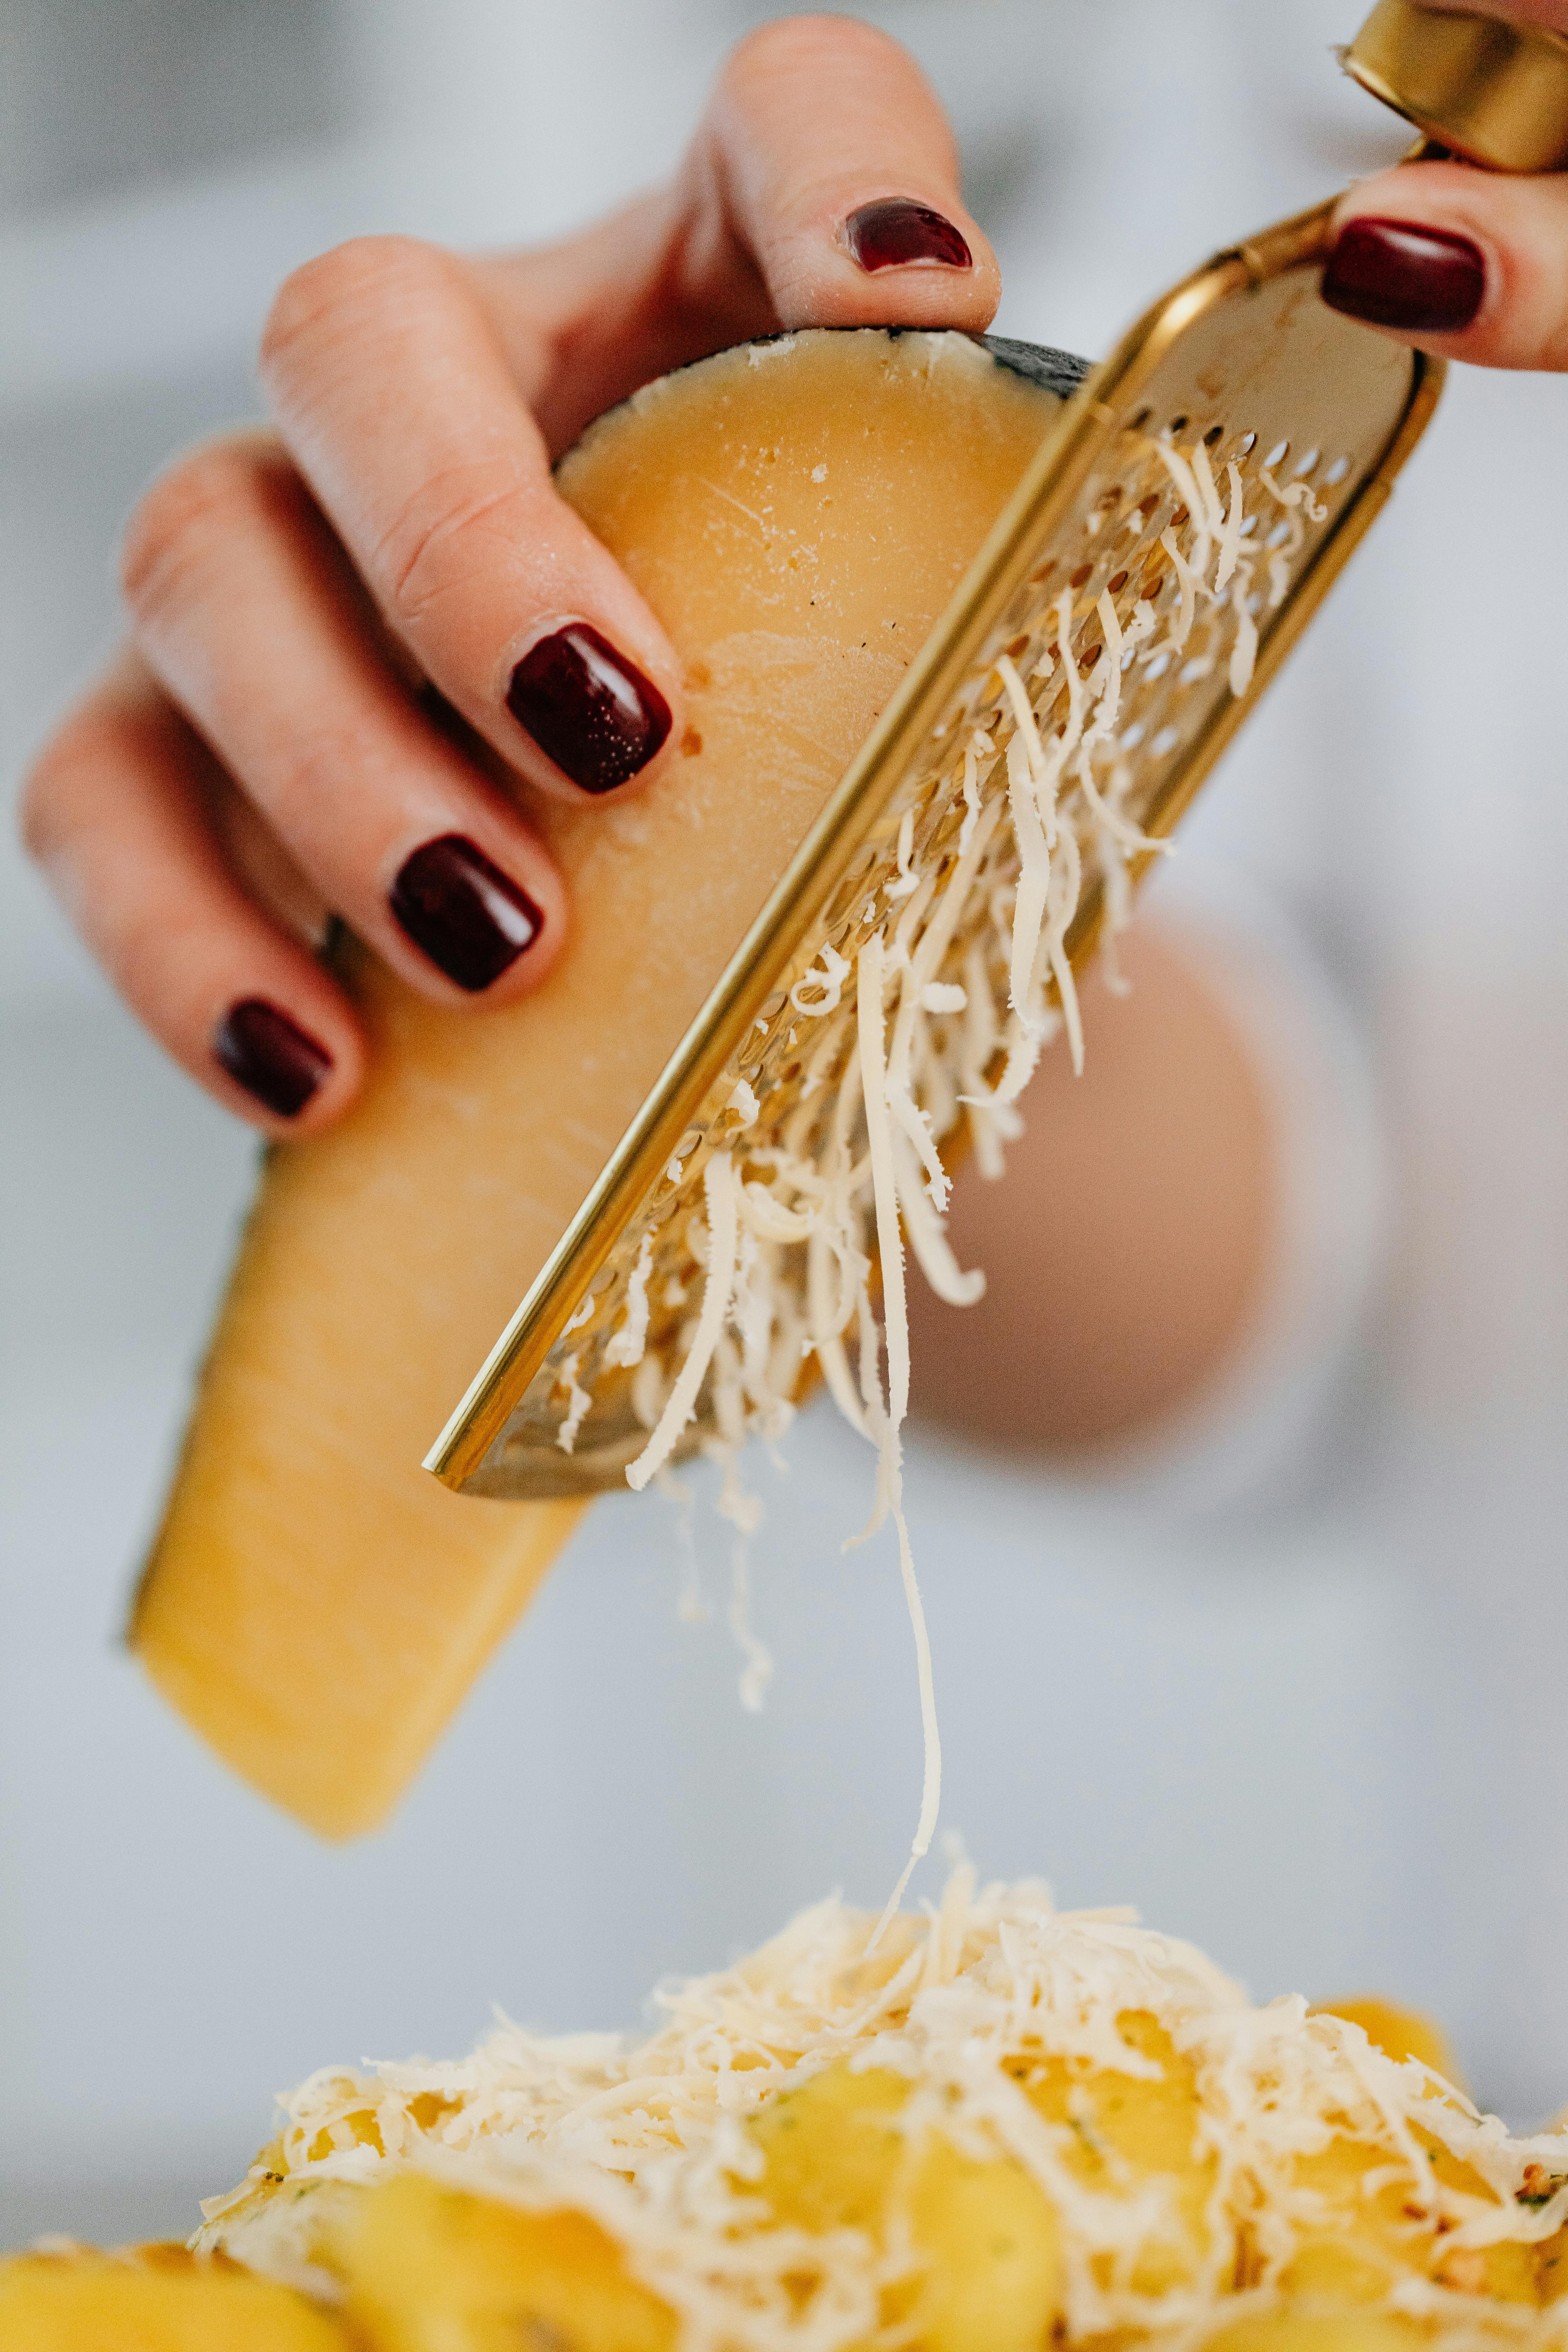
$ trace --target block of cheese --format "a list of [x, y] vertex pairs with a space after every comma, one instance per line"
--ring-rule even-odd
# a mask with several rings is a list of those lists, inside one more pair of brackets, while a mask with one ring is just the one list
[[639, 798], [539, 813], [573, 896], [573, 937], [547, 985], [502, 1012], [432, 1007], [355, 947], [343, 967], [372, 1040], [370, 1076], [360, 1100], [331, 1133], [269, 1152], [133, 1619], [133, 1646], [174, 1705], [247, 1780], [327, 1836], [353, 1836], [382, 1821], [571, 1531], [581, 1503], [514, 1503], [454, 1496], [421, 1469], [422, 1459], [973, 556], [1060, 404], [1052, 357], [948, 334], [809, 331], [721, 354], [652, 384], [594, 425], [560, 467], [560, 488], [633, 576], [685, 663], [689, 720], [668, 774]]

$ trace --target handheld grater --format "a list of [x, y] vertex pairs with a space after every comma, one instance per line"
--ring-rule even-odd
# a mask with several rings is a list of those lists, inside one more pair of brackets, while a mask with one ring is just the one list
[[[487, 1496], [544, 1497], [623, 1486], [666, 1398], [637, 1374], [689, 1340], [714, 1155], [742, 1170], [827, 1150], [834, 1086], [857, 1048], [857, 959], [869, 941], [897, 940], [900, 899], [918, 873], [947, 878], [973, 843], [975, 801], [988, 811], [984, 875], [921, 966], [940, 1002], [974, 1001], [983, 978], [1003, 1008], [1008, 978], [990, 911], [1019, 854], [1006, 786], [1009, 749], [1026, 719], [1047, 749], [1076, 723], [1096, 673], [1121, 675], [1106, 762], [1129, 855], [1119, 869], [1096, 855], [1103, 832], [1076, 841], [1084, 876], [1064, 948], [1073, 968], [1089, 956], [1113, 902], [1172, 830], [1376, 516], [1436, 406], [1445, 368], [1331, 310], [1318, 297], [1334, 205], [1330, 201], [1224, 251], [1159, 300], [1077, 388], [951, 602], [426, 1461], [451, 1489]], [[1342, 62], [1443, 149], [1498, 169], [1536, 169], [1568, 159], [1568, 42], [1551, 35], [1383, 0]], [[688, 1454], [716, 1430], [721, 1402], [711, 1377], [701, 1382], [675, 1452]], [[1197, 555], [1220, 581], [1215, 539], [1233, 534], [1225, 592], [1201, 602], [1189, 579]], [[949, 1129], [957, 1132], [956, 1087], [944, 1084]], [[971, 751], [987, 745], [983, 786]], [[803, 1344], [800, 1388], [816, 1375]]]

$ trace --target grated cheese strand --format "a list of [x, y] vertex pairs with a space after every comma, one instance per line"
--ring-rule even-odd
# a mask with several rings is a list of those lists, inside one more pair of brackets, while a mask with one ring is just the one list
[[605, 1359], [606, 1365], [634, 1369], [643, 1361], [649, 1319], [648, 1281], [651, 1269], [654, 1233], [651, 1227], [644, 1233], [628, 1285], [623, 1324], [607, 1341]]
[[591, 1394], [578, 1385], [576, 1376], [581, 1360], [580, 1352], [574, 1352], [566, 1359], [561, 1368], [558, 1384], [567, 1390], [568, 1410], [557, 1433], [556, 1443], [560, 1449], [569, 1454], [574, 1451], [576, 1438], [592, 1402]]
[[871, 1163], [888, 1362], [888, 1422], [895, 1435], [907, 1412], [910, 1381], [910, 1356], [903, 1255], [887, 1093], [887, 1072], [884, 1055], [885, 1017], [883, 1004], [885, 948], [881, 933], [875, 933], [860, 950], [857, 961], [858, 1041], [866, 1121]]
[[709, 1259], [702, 1303], [696, 1335], [648, 1443], [626, 1469], [627, 1484], [639, 1492], [668, 1459], [696, 1409], [698, 1396], [721, 1334], [734, 1282], [737, 1239], [737, 1214], [731, 1158], [728, 1152], [714, 1152], [703, 1172], [709, 1224]]

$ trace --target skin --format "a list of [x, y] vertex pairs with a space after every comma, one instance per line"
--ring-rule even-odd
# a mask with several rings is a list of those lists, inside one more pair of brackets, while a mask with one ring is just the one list
[[1066, 1052], [1047, 1052], [1025, 1101], [1025, 1134], [1008, 1147], [1005, 1181], [987, 1182], [970, 1160], [957, 1173], [948, 1230], [961, 1265], [985, 1267], [989, 1286], [977, 1305], [953, 1309], [917, 1281], [910, 1286], [913, 1412], [994, 1445], [1069, 1461], [1088, 1471], [1123, 1446], [1152, 1440], [1211, 1384], [1253, 1322], [1278, 1247], [1279, 1185], [1271, 1107], [1252, 1055], [1226, 1007], [1244, 982], [1230, 982], [1218, 951], [1151, 912], [1118, 944], [1131, 993], [1115, 996], [1096, 971], [1082, 990], [1089, 1049], [1083, 1077], [1075, 1079]]
[[[508, 677], [531, 644], [573, 617], [588, 621], [656, 683], [675, 713], [668, 750], [611, 799], [655, 789], [681, 737], [679, 670], [660, 628], [629, 581], [552, 489], [549, 467], [591, 417], [668, 369], [747, 337], [797, 325], [896, 323], [981, 331], [1001, 290], [991, 247], [962, 203], [955, 143], [939, 103], [912, 58], [873, 28], [840, 18], [804, 17], [769, 25], [733, 51], [674, 182], [562, 246], [472, 259], [404, 237], [360, 238], [304, 265], [279, 289], [261, 339], [260, 363], [273, 428], [226, 435], [184, 455], [153, 485], [131, 518], [121, 559], [130, 642], [46, 744], [24, 794], [24, 835], [77, 928], [134, 1012], [203, 1087], [265, 1133], [307, 1135], [331, 1125], [358, 1087], [364, 1052], [353, 1010], [310, 951], [327, 912], [338, 912], [409, 984], [440, 1003], [473, 1003], [410, 942], [389, 911], [388, 889], [408, 854], [442, 834], [466, 834], [544, 910], [544, 935], [479, 1001], [509, 1003], [543, 980], [568, 927], [564, 890], [529, 819], [539, 796], [580, 796], [505, 709]], [[299, 1118], [269, 1117], [213, 1060], [212, 1033], [234, 1002], [257, 995], [276, 1003], [332, 1055], [333, 1070]], [[888, 195], [929, 205], [958, 226], [974, 258], [967, 270], [924, 264], [866, 274], [843, 242], [846, 216]], [[426, 681], [458, 717], [438, 725]]]
[[[735, 48], [673, 182], [563, 245], [476, 260], [399, 236], [358, 239], [304, 265], [279, 289], [260, 344], [272, 428], [223, 436], [177, 458], [132, 515], [121, 555], [129, 642], [47, 742], [24, 794], [23, 831], [72, 920], [134, 1012], [201, 1086], [266, 1134], [310, 1134], [332, 1124], [361, 1082], [364, 1047], [351, 1005], [311, 952], [329, 912], [338, 912], [414, 987], [444, 1004], [510, 1003], [544, 978], [570, 920], [563, 886], [529, 820], [538, 797], [577, 794], [506, 711], [506, 680], [527, 647], [571, 616], [590, 621], [656, 682], [675, 711], [668, 749], [612, 800], [658, 785], [681, 735], [679, 682], [670, 648], [638, 593], [552, 488], [549, 466], [591, 417], [668, 367], [779, 326], [888, 323], [984, 330], [1001, 291], [994, 254], [963, 204], [953, 137], [914, 61], [869, 26], [814, 16], [770, 24]], [[1154, 985], [1104, 1011], [1105, 1068], [1079, 1087], [1043, 1072], [1035, 1130], [1006, 1188], [960, 1179], [954, 1233], [963, 1257], [1009, 1267], [993, 1299], [962, 1319], [933, 1305], [927, 1353], [948, 1370], [930, 1410], [1045, 1451], [1081, 1453], [1156, 1425], [1209, 1383], [1254, 1310], [1273, 1182], [1266, 1115], [1224, 1005], [1169, 940], [1148, 951]], [[1464, 333], [1421, 339], [1440, 354], [1488, 366], [1568, 367], [1568, 176], [1510, 181], [1455, 164], [1423, 163], [1361, 182], [1338, 215], [1395, 217], [1470, 236], [1486, 257], [1487, 297]], [[466, 834], [544, 910], [545, 935], [479, 998], [465, 996], [416, 950], [389, 914], [388, 887], [412, 849], [447, 833]], [[210, 1041], [232, 1003], [266, 997], [328, 1047], [334, 1067], [298, 1118], [273, 1118], [217, 1067]], [[974, 265], [861, 271], [842, 241], [847, 215], [887, 195], [929, 204], [961, 229]], [[1568, 33], [1568, 0], [1516, 0], [1490, 11]], [[1184, 1270], [1181, 1281], [1151, 1279], [1152, 1234]]]
[[[1338, 226], [1363, 217], [1394, 219], [1468, 237], [1480, 249], [1486, 267], [1486, 291], [1477, 320], [1459, 334], [1411, 336], [1375, 329], [1451, 359], [1489, 367], [1563, 372], [1568, 365], [1568, 173], [1516, 178], [1480, 171], [1461, 163], [1434, 162], [1397, 166], [1357, 184], [1338, 207]], [[1485, 15], [1568, 35], [1568, 0], [1507, 0], [1507, 5], [1485, 5], [1485, 0], [1426, 0], [1447, 13]]]

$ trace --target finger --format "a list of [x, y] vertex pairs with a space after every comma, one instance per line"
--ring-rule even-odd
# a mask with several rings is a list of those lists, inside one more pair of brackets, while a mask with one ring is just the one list
[[1423, 0], [1423, 5], [1440, 13], [1468, 15], [1480, 14], [1523, 25], [1529, 25], [1568, 35], [1568, 0]]
[[216, 780], [211, 757], [132, 656], [71, 713], [34, 769], [23, 800], [23, 834], [72, 921], [130, 1007], [179, 1063], [218, 1100], [271, 1135], [315, 1133], [331, 1123], [353, 1098], [363, 1071], [363, 1045], [353, 1011], [342, 992], [300, 942], [262, 913], [226, 863], [207, 818], [206, 799]]
[[184, 458], [143, 500], [128, 531], [122, 568], [140, 651], [327, 903], [404, 978], [436, 1001], [508, 1000], [543, 978], [565, 935], [565, 897], [555, 869], [506, 794], [486, 781], [406, 693], [366, 631], [374, 621], [326, 525], [276, 441], [263, 435], [216, 442]]
[[1336, 242], [1323, 278], [1323, 297], [1332, 306], [1441, 356], [1499, 368], [1564, 371], [1568, 360], [1568, 174], [1517, 179], [1447, 161], [1404, 164], [1360, 184], [1342, 200], [1336, 215]]
[[569, 446], [588, 422], [647, 381], [717, 349], [787, 326], [891, 324], [981, 330], [994, 315], [1001, 281], [992, 249], [962, 201], [955, 143], [939, 102], [910, 55], [874, 27], [844, 18], [816, 16], [765, 25], [733, 50], [675, 184], [556, 246], [468, 263], [510, 371], [555, 454]]
[[956, 144], [939, 100], [909, 52], [872, 26], [839, 16], [814, 16], [781, 20], [754, 33], [731, 56], [688, 163], [689, 236], [718, 247], [710, 262], [723, 268], [726, 233], [756, 266], [782, 325], [891, 323], [978, 330], [989, 324], [1000, 296], [1000, 273], [988, 242], [963, 203]]
[[465, 720], [539, 788], [578, 801], [656, 774], [679, 699], [676, 659], [652, 614], [605, 549], [553, 490], [543, 438], [522, 402], [471, 278], [454, 258], [407, 238], [372, 238], [342, 247], [297, 271], [276, 299], [263, 341], [263, 370], [284, 439], [390, 626]]

